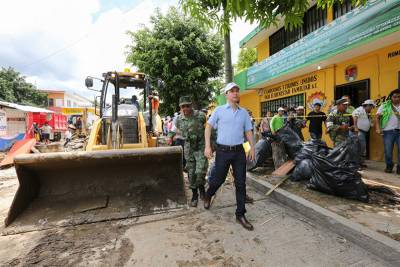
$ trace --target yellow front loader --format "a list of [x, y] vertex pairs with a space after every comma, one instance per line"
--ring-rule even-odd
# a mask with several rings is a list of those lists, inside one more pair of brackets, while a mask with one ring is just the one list
[[[142, 73], [120, 72], [106, 72], [101, 80], [102, 86], [99, 104], [95, 109], [99, 111], [99, 119], [93, 124], [85, 151], [79, 152], [45, 153], [20, 156], [15, 159], [16, 170], [20, 184], [5, 222], [6, 226], [15, 221], [16, 224], [36, 224], [40, 222], [68, 225], [151, 214], [178, 209], [186, 206], [186, 200], [182, 168], [182, 151], [180, 147], [157, 147], [157, 133], [161, 133], [161, 122], [157, 113], [152, 110], [152, 99], [151, 80]], [[138, 107], [128, 98], [121, 97], [130, 88], [143, 90], [144, 94], [142, 107]], [[93, 87], [93, 78], [88, 77], [85, 82], [87, 87]]]

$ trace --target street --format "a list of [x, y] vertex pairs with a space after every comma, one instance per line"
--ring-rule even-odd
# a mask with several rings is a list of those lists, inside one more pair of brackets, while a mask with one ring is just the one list
[[[201, 201], [198, 208], [170, 213], [120, 220], [30, 232], [0, 237], [0, 266], [24, 266], [28, 265], [51, 266], [385, 266], [383, 261], [343, 238], [321, 227], [294, 211], [255, 192], [252, 188], [248, 188], [248, 194], [256, 200], [254, 204], [247, 204], [248, 217], [256, 229], [251, 232], [245, 230], [235, 222], [234, 214], [235, 208], [232, 184], [227, 183], [222, 187], [209, 211], [203, 209]], [[16, 189], [16, 178], [13, 174], [13, 169], [0, 171], [1, 218], [5, 217], [6, 209], [12, 198], [9, 198], [11, 191]]]

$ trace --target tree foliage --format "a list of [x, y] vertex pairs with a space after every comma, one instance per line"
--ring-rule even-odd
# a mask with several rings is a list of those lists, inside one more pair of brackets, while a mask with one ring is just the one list
[[238, 57], [238, 61], [236, 65], [235, 66], [235, 71], [236, 73], [248, 68], [254, 64], [257, 60], [257, 52], [255, 48], [241, 48]]
[[20, 75], [20, 73], [9, 67], [10, 68], [1, 68], [0, 73], [0, 100], [14, 103], [45, 107], [47, 102], [47, 96], [44, 94], [37, 91], [34, 85], [25, 81], [25, 77]]
[[[216, 27], [223, 32], [230, 31], [230, 24], [232, 20], [242, 19], [251, 23], [258, 23], [262, 27], [267, 27], [272, 24], [276, 24], [279, 18], [284, 18], [285, 26], [289, 28], [301, 25], [303, 16], [309, 7], [309, 0], [271, 0], [273, 1], [260, 0], [180, 0], [183, 10], [210, 27]], [[343, 0], [317, 0], [318, 6], [323, 8], [330, 7], [336, 3], [345, 1]], [[360, 5], [365, 4], [367, 0], [351, 0], [354, 5]], [[230, 20], [225, 19], [228, 15]]]
[[196, 107], [201, 107], [206, 106], [211, 98], [213, 90], [213, 83], [210, 79], [215, 78], [221, 75], [223, 55], [222, 40], [218, 35], [209, 33], [204, 27], [196, 21], [188, 17], [183, 15], [175, 8], [171, 8], [166, 15], [161, 14], [158, 9], [151, 18], [151, 22], [152, 28], [145, 27], [135, 32], [128, 32], [132, 40], [132, 45], [128, 45], [127, 61], [138, 67], [139, 70], [153, 77], [161, 78], [164, 82], [165, 86], [159, 89], [160, 100], [163, 102], [160, 106], [160, 112], [164, 114], [172, 114], [178, 107], [179, 97], [185, 95], [190, 95]]

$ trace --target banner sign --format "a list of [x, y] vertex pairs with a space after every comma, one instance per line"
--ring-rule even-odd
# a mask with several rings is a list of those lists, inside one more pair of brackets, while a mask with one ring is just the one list
[[373, 0], [367, 2], [366, 5], [355, 9], [311, 33], [294, 43], [266, 59], [248, 69], [247, 76], [247, 88], [255, 88], [259, 84], [314, 63], [343, 52], [381, 36], [400, 30], [400, 0]]

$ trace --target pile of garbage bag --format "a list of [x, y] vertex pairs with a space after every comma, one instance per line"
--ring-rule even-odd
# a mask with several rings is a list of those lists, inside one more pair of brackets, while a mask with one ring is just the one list
[[286, 152], [290, 159], [294, 159], [297, 154], [299, 153], [303, 146], [303, 143], [299, 136], [290, 128], [289, 124], [286, 124], [285, 126], [280, 129], [279, 128], [278, 134], [274, 137], [275, 141], [281, 142], [284, 144]]
[[294, 159], [295, 164], [295, 168], [290, 177], [292, 181], [308, 180], [307, 187], [314, 190], [351, 199], [359, 200], [364, 202], [368, 202], [368, 190], [366, 186], [362, 181], [361, 176], [358, 172], [361, 160], [360, 155], [360, 144], [358, 138], [354, 136], [349, 138], [338, 146], [333, 149], [329, 148], [326, 143], [320, 140], [311, 140], [304, 143], [301, 150], [299, 151]]
[[260, 139], [255, 145], [255, 160], [253, 161], [247, 161], [246, 167], [248, 171], [254, 170], [254, 169], [263, 165], [263, 164], [267, 159], [272, 157], [272, 151], [271, 142], [269, 138], [264, 138], [266, 139]]

